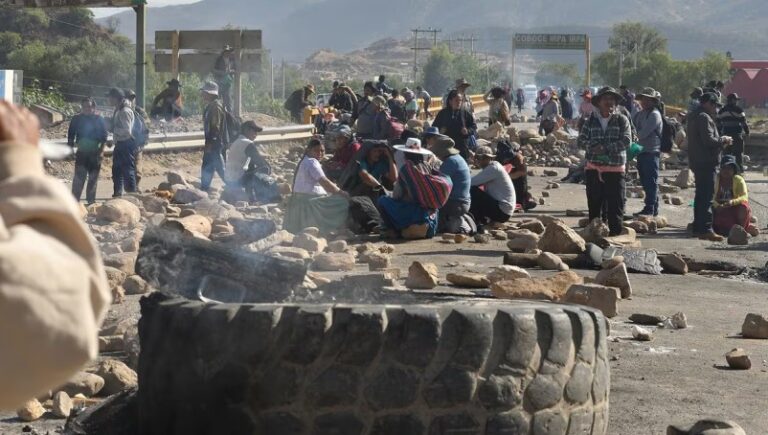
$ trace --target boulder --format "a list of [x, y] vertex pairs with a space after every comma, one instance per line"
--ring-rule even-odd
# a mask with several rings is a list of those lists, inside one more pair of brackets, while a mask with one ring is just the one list
[[671, 254], [660, 254], [659, 259], [664, 272], [669, 274], [673, 274], [684, 275], [688, 273], [688, 266], [685, 260], [679, 254], [673, 253]]
[[446, 279], [452, 284], [458, 287], [469, 288], [488, 288], [491, 284], [490, 280], [486, 276], [478, 274], [460, 273], [452, 273], [447, 275]]
[[127, 388], [135, 387], [139, 384], [136, 372], [122, 362], [114, 359], [107, 359], [99, 363], [95, 371], [96, 374], [104, 379], [104, 388], [100, 390], [100, 395], [105, 396], [109, 396], [120, 392]]
[[54, 415], [61, 418], [68, 418], [70, 415], [73, 407], [73, 403], [71, 398], [67, 393], [63, 391], [59, 391], [54, 395], [51, 408]]
[[687, 316], [682, 312], [677, 312], [670, 318], [670, 322], [673, 328], [678, 329], [685, 329], [688, 327]]
[[540, 268], [546, 270], [551, 270], [562, 271], [569, 270], [569, 266], [563, 262], [561, 258], [551, 253], [547, 252], [542, 252], [537, 259], [537, 263]]
[[167, 181], [171, 186], [176, 185], [181, 185], [187, 187], [191, 186], [187, 180], [185, 175], [180, 172], [176, 171], [168, 171], [166, 174]]
[[327, 246], [327, 242], [325, 238], [316, 237], [305, 233], [303, 233], [294, 237], [293, 242], [293, 246], [295, 247], [304, 249], [311, 253], [323, 252]]
[[369, 267], [369, 271], [380, 271], [388, 269], [391, 267], [391, 259], [390, 255], [384, 253], [378, 252], [373, 252], [367, 255], [366, 262]]
[[105, 202], [98, 210], [97, 218], [109, 222], [132, 227], [139, 223], [141, 219], [141, 212], [138, 206], [129, 201], [120, 198], [116, 198]]
[[644, 314], [632, 314], [629, 318], [630, 321], [636, 324], [641, 325], [652, 326], [656, 326], [663, 322], [667, 320], [667, 317], [663, 316], [652, 315]]
[[742, 335], [744, 338], [755, 339], [768, 339], [768, 316], [755, 313], [749, 313], [746, 317], [742, 326]]
[[459, 244], [463, 243], [469, 239], [469, 236], [464, 234], [456, 234], [453, 239], [456, 244]]
[[636, 221], [631, 222], [626, 226], [630, 228], [631, 228], [638, 234], [647, 234], [649, 231], [649, 225], [644, 222], [638, 220]]
[[638, 341], [651, 341], [653, 338], [653, 334], [651, 330], [638, 326], [631, 326], [631, 330], [633, 338]]
[[151, 291], [151, 287], [149, 285], [141, 276], [137, 275], [133, 275], [126, 278], [126, 279], [122, 285], [127, 295], [140, 295], [148, 293]]
[[279, 246], [275, 246], [270, 248], [266, 253], [271, 256], [276, 256], [289, 258], [301, 260], [307, 260], [311, 258], [311, 254], [306, 250], [301, 248], [293, 247]]
[[620, 298], [620, 292], [617, 288], [604, 286], [596, 284], [577, 284], [570, 287], [562, 301], [587, 306], [601, 310], [606, 317], [611, 318], [618, 315], [618, 302]]
[[122, 285], [128, 275], [124, 272], [120, 270], [113, 267], [105, 266], [104, 268], [107, 278], [109, 287], [112, 288]]
[[103, 259], [105, 265], [114, 268], [127, 274], [132, 276], [135, 272], [135, 265], [137, 257], [137, 252], [132, 253], [121, 253], [105, 256]]
[[[475, 243], [482, 244], [488, 244], [491, 242], [492, 238], [493, 237], [489, 234], [476, 234], [474, 237]], [[506, 240], [506, 234], [504, 234], [504, 240]]]
[[731, 229], [729, 233], [727, 241], [729, 245], [748, 245], [749, 241], [749, 235], [745, 228], [739, 225], [734, 225]]
[[683, 200], [681, 197], [677, 196], [671, 196], [670, 199], [671, 204], [676, 206], [680, 206], [683, 205]]
[[17, 410], [17, 415], [20, 420], [27, 422], [31, 422], [40, 419], [44, 415], [46, 411], [40, 402], [36, 399], [31, 399], [23, 404], [22, 407]]
[[491, 230], [490, 235], [496, 240], [502, 240], [500, 241], [508, 240], [508, 236], [506, 232], [502, 230]]
[[313, 269], [320, 271], [350, 271], [355, 269], [355, 257], [347, 253], [319, 253], [314, 257], [313, 264]]
[[91, 397], [99, 393], [103, 388], [105, 384], [105, 379], [95, 374], [84, 372], [78, 372], [63, 385], [54, 390], [57, 391], [64, 391], [71, 397], [81, 394], [86, 397]]
[[524, 252], [537, 249], [540, 239], [539, 235], [531, 231], [523, 229], [525, 230], [515, 230], [507, 232], [507, 236], [509, 239], [507, 246], [511, 251], [518, 252]]
[[728, 352], [725, 356], [729, 367], [735, 370], [748, 370], [751, 368], [752, 364], [749, 356], [745, 350], [740, 348], [736, 348]]
[[736, 423], [731, 421], [725, 421], [713, 419], [705, 419], [707, 420], [702, 420], [690, 427], [686, 427], [675, 425], [668, 426], [666, 435], [747, 435], [743, 428]]
[[673, 184], [678, 187], [682, 189], [687, 189], [695, 186], [694, 180], [695, 178], [693, 172], [689, 169], [683, 169], [677, 176]]
[[212, 221], [207, 217], [196, 214], [192, 214], [179, 218], [168, 218], [163, 224], [164, 227], [177, 229], [187, 234], [199, 234], [205, 237], [210, 237], [212, 230]]
[[520, 224], [519, 228], [530, 231], [537, 234], [543, 234], [545, 230], [545, 226], [541, 221], [537, 220], [533, 220]]
[[409, 273], [405, 283], [405, 286], [410, 289], [433, 289], [439, 284], [438, 275], [438, 269], [436, 265], [432, 263], [424, 263], [416, 261], [412, 263], [409, 269]]
[[521, 278], [530, 278], [530, 274], [524, 269], [520, 267], [506, 265], [493, 268], [491, 272], [487, 276], [487, 277], [491, 284], [501, 281], [516, 279]]
[[629, 281], [626, 264], [622, 263], [611, 269], [606, 269], [599, 272], [595, 279], [595, 283], [611, 287], [615, 287], [621, 289], [621, 297], [625, 299], [632, 296], [632, 289]]
[[546, 229], [538, 243], [538, 248], [544, 251], [559, 254], [578, 254], [583, 253], [586, 247], [586, 243], [584, 239], [572, 229], [563, 223], [559, 222], [552, 222], [547, 225]]
[[208, 194], [201, 190], [191, 187], [180, 185], [173, 185], [172, 188], [173, 193], [173, 197], [172, 202], [178, 204], [191, 204], [208, 198]]
[[348, 245], [346, 241], [342, 240], [335, 240], [337, 241], [330, 242], [327, 247], [326, 251], [333, 253], [339, 253], [346, 252]]
[[561, 299], [566, 293], [568, 288], [575, 284], [583, 284], [583, 278], [572, 271], [566, 271], [549, 278], [538, 279], [534, 278], [520, 278], [509, 280], [500, 281], [492, 284], [491, 289], [493, 295], [498, 298], [505, 299], [532, 299], [556, 301]]

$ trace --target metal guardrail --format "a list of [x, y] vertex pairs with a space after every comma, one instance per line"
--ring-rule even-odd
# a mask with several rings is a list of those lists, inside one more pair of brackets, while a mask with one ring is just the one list
[[[149, 142], [143, 151], [148, 153], [159, 152], [192, 150], [204, 147], [204, 136], [203, 132], [191, 132], [189, 133], [179, 133], [157, 134], [150, 135]], [[266, 128], [258, 136], [257, 141], [265, 143], [287, 141], [298, 141], [311, 138], [316, 128], [312, 125], [295, 125], [291, 126]], [[67, 141], [65, 139], [45, 141], [61, 145], [66, 145]], [[105, 148], [105, 154], [110, 155], [113, 150], [109, 148]]]

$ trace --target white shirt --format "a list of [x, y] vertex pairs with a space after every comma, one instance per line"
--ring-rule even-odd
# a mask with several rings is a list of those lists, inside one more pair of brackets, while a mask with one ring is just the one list
[[240, 135], [236, 141], [230, 146], [227, 156], [226, 169], [225, 173], [229, 184], [239, 182], [245, 172], [244, 167], [248, 159], [246, 153], [246, 149], [254, 142], [242, 135]]
[[485, 186], [485, 192], [499, 202], [499, 209], [506, 214], [510, 216], [514, 213], [516, 201], [516, 196], [513, 183], [509, 175], [501, 164], [496, 161], [494, 161], [471, 179], [471, 186]]
[[327, 191], [319, 184], [320, 180], [326, 177], [319, 161], [315, 158], [305, 157], [300, 164], [298, 169], [294, 186], [294, 192], [299, 193], [315, 195], [327, 195]]
[[605, 118], [601, 115], [598, 115], [598, 118], [602, 127], [603, 131], [605, 131], [611, 118], [611, 116]]

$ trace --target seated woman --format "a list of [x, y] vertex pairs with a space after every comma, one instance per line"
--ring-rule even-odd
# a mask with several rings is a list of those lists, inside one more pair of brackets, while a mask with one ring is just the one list
[[241, 133], [237, 140], [230, 146], [226, 166], [227, 190], [235, 192], [244, 189], [248, 196], [250, 202], [267, 203], [278, 202], [281, 198], [276, 181], [271, 175], [271, 167], [258, 150], [258, 146], [254, 141], [258, 135], [263, 129], [253, 121], [245, 121], [241, 126]]
[[380, 196], [388, 191], [391, 191], [398, 176], [395, 160], [386, 141], [366, 141], [349, 170], [348, 177], [343, 180], [342, 187], [352, 196], [368, 196], [374, 201]]
[[352, 130], [347, 126], [342, 126], [335, 131], [335, 143], [336, 147], [331, 159], [323, 163], [323, 169], [330, 180], [338, 181], [344, 171], [355, 156], [357, 152], [361, 149], [361, 145], [354, 137]]
[[759, 230], [751, 222], [751, 209], [749, 205], [747, 188], [745, 180], [739, 175], [740, 169], [735, 157], [731, 155], [726, 155], [722, 157], [720, 172], [716, 180], [715, 193], [713, 204], [714, 215], [713, 220], [713, 228], [716, 233], [727, 237], [734, 225], [739, 225], [746, 229], [753, 237], [759, 235]]
[[435, 167], [425, 162], [425, 156], [432, 154], [416, 143], [409, 147], [399, 145], [395, 148], [403, 152], [406, 159], [405, 163], [400, 170], [399, 177], [392, 196], [383, 196], [378, 199], [378, 205], [383, 222], [383, 234], [392, 237], [402, 237], [408, 239], [431, 238], [437, 233], [439, 209], [444, 206], [448, 199], [452, 185], [450, 179], [439, 173]]
[[478, 226], [478, 232], [482, 231], [482, 226], [492, 223], [503, 223], [508, 221], [514, 212], [516, 201], [516, 195], [512, 181], [503, 166], [495, 160], [496, 157], [488, 146], [482, 146], [477, 148], [475, 159], [482, 171], [471, 179], [471, 212], [475, 219]]
[[299, 164], [294, 178], [293, 193], [288, 203], [283, 228], [295, 234], [309, 227], [318, 227], [322, 233], [326, 233], [344, 228], [347, 219], [349, 205], [346, 193], [327, 178], [320, 163], [324, 155], [324, 146], [320, 140], [313, 139], [309, 142], [304, 156]]

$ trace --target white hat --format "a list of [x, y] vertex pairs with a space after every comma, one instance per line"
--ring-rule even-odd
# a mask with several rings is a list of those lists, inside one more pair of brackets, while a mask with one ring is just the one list
[[393, 147], [397, 150], [409, 153], [419, 154], [424, 155], [428, 155], [432, 154], [430, 151], [422, 147], [421, 140], [414, 138], [408, 138], [405, 145], [396, 145]]
[[200, 89], [200, 91], [211, 95], [218, 96], [219, 94], [219, 87], [217, 83], [210, 81], [206, 81]]

